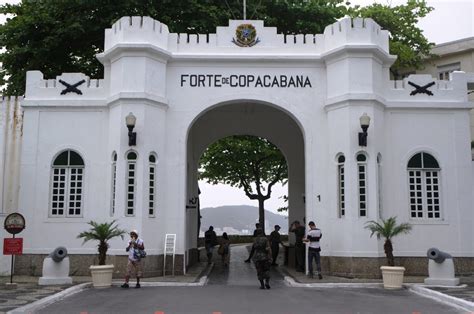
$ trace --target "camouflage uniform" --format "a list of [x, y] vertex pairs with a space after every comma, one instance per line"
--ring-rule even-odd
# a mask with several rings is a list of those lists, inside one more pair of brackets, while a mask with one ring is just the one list
[[255, 250], [255, 255], [254, 253], [253, 259], [255, 266], [257, 270], [257, 276], [261, 284], [261, 288], [264, 289], [263, 280], [265, 280], [267, 289], [270, 289], [269, 282], [270, 277], [271, 253], [271, 249], [268, 241], [265, 236], [258, 236], [254, 241], [253, 246]]

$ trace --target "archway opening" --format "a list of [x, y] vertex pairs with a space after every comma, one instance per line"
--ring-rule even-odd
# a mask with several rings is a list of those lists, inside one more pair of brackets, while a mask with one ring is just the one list
[[266, 139], [249, 135], [235, 135], [220, 139], [209, 146], [202, 155], [199, 161], [200, 217], [200, 236], [204, 233], [207, 227], [212, 225], [217, 234], [225, 232], [230, 235], [252, 235], [256, 222], [267, 235], [269, 234], [275, 225], [281, 226], [281, 233], [287, 234], [287, 194], [288, 168], [286, 159], [281, 151], [276, 146]]
[[[302, 132], [297, 122], [291, 115], [275, 105], [258, 102], [240, 101], [217, 105], [198, 116], [190, 128], [188, 133], [187, 150], [187, 194], [188, 203], [186, 217], [187, 246], [189, 254], [188, 265], [192, 264], [197, 258], [198, 239], [200, 225], [202, 232], [212, 223], [204, 217], [200, 224], [199, 217], [201, 216], [201, 199], [205, 195], [199, 195], [200, 190], [199, 175], [199, 161], [208, 148], [221, 139], [239, 136], [257, 137], [277, 147], [286, 160], [288, 184], [280, 189], [280, 195], [271, 193], [277, 200], [281, 195], [282, 189], [288, 203], [279, 198], [280, 205], [288, 207], [287, 216], [281, 230], [288, 230], [289, 224], [295, 220], [304, 221], [305, 213], [305, 172], [304, 141]], [[246, 229], [248, 233], [252, 234], [259, 216], [257, 211], [246, 220], [252, 225], [252, 228], [242, 228], [241, 232]], [[268, 221], [265, 227], [267, 234], [271, 232], [274, 224]], [[245, 191], [241, 191], [243, 199], [247, 198]], [[214, 193], [213, 197], [219, 199], [219, 193]], [[222, 227], [219, 232], [225, 232]], [[210, 202], [203, 199], [203, 203]]]

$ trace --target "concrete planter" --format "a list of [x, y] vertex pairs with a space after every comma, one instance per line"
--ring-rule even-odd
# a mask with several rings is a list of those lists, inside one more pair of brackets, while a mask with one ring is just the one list
[[112, 276], [114, 268], [114, 265], [92, 265], [91, 267], [90, 265], [90, 270], [92, 278], [94, 288], [104, 288], [111, 287], [112, 281]]
[[405, 268], [404, 267], [388, 266], [381, 266], [380, 268], [382, 272], [383, 282], [385, 290], [386, 289], [401, 289], [402, 287]]

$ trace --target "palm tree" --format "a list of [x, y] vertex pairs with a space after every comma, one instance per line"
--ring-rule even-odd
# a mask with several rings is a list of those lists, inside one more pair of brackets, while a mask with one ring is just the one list
[[128, 232], [117, 227], [119, 226], [113, 226], [117, 220], [113, 220], [112, 222], [108, 223], [99, 223], [92, 221], [87, 223], [92, 227], [87, 231], [81, 232], [76, 238], [84, 238], [84, 243], [90, 240], [95, 240], [99, 241], [98, 247], [99, 259], [99, 265], [105, 265], [106, 259], [106, 254], [109, 246], [107, 242], [111, 239], [115, 237], [120, 236], [123, 241], [124, 236], [122, 236]]
[[396, 221], [396, 217], [391, 217], [385, 220], [383, 218], [381, 223], [375, 221], [371, 221], [367, 222], [365, 228], [371, 231], [371, 238], [375, 233], [378, 240], [382, 237], [385, 238], [384, 249], [387, 259], [389, 266], [395, 266], [393, 252], [393, 248], [391, 239], [396, 236], [403, 233], [407, 234], [411, 231], [412, 227], [409, 223], [404, 223], [397, 225]]

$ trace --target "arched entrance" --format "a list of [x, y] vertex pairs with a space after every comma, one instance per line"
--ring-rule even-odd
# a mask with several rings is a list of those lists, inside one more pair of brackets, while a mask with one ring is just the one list
[[188, 252], [187, 265], [193, 264], [197, 258], [198, 206], [191, 206], [198, 199], [198, 165], [201, 155], [210, 144], [222, 138], [233, 135], [250, 135], [262, 137], [267, 139], [279, 148], [285, 157], [288, 165], [288, 221], [304, 220], [306, 213], [304, 198], [305, 192], [305, 150], [303, 133], [295, 118], [289, 113], [273, 104], [251, 100], [236, 100], [215, 105], [201, 113], [193, 122], [189, 128], [187, 140], [187, 167], [186, 184], [188, 204], [186, 215], [186, 251]]

